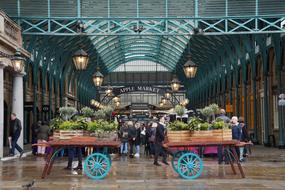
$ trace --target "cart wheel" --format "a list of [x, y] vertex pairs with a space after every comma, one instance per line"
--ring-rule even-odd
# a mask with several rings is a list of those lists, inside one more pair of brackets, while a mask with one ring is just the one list
[[178, 151], [174, 153], [172, 159], [171, 163], [174, 170], [174, 171], [178, 173], [178, 159], [184, 154], [190, 152], [188, 151]]
[[203, 169], [203, 162], [199, 156], [197, 154], [193, 153], [184, 153], [178, 160], [178, 165], [177, 169], [180, 176], [186, 179], [194, 179], [198, 178], [201, 174]]
[[103, 179], [108, 173], [111, 167], [111, 163], [109, 159], [106, 155], [99, 153], [96, 153], [89, 155], [86, 159], [84, 163], [84, 171], [87, 176], [92, 179], [98, 180], [99, 179]]

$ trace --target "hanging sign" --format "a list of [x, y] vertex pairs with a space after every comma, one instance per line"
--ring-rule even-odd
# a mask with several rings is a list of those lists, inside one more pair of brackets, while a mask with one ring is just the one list
[[113, 92], [115, 95], [127, 93], [139, 91], [142, 92], [149, 92], [158, 94], [162, 94], [165, 92], [159, 88], [151, 86], [128, 86], [126, 87], [125, 87], [113, 89]]

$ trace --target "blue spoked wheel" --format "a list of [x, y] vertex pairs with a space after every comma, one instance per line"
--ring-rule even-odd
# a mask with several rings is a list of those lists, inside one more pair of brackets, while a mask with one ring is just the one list
[[195, 179], [199, 177], [202, 173], [203, 169], [203, 162], [199, 156], [197, 154], [193, 153], [184, 153], [178, 160], [178, 162], [177, 169], [180, 176], [186, 179]]
[[180, 157], [184, 154], [190, 152], [188, 151], [184, 150], [186, 151], [178, 151], [174, 153], [172, 159], [171, 164], [174, 170], [174, 171], [178, 173], [178, 161]]
[[100, 153], [93, 153], [87, 157], [84, 163], [84, 171], [85, 173], [89, 178], [97, 180], [102, 179], [107, 176], [108, 172], [110, 171], [111, 165], [110, 159], [105, 155]]

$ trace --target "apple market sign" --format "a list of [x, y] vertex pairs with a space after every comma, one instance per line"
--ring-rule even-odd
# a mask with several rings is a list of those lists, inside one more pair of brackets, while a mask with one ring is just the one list
[[159, 88], [150, 86], [129, 86], [125, 87], [113, 89], [113, 93], [116, 95], [127, 93], [134, 92], [148, 92], [158, 94], [164, 94], [165, 92], [165, 91]]

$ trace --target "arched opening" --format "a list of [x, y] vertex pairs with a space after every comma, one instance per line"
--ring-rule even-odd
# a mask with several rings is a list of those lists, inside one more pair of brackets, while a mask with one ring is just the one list
[[257, 86], [256, 90], [257, 104], [257, 129], [258, 133], [257, 135], [261, 142], [260, 143], [262, 144], [264, 140], [264, 123], [265, 119], [264, 114], [264, 92], [263, 77], [263, 65], [262, 60], [260, 55], [259, 54], [256, 60], [256, 74]]
[[269, 135], [276, 134], [275, 137], [276, 139], [278, 135], [279, 124], [278, 117], [278, 93], [278, 89], [276, 77], [276, 61], [275, 50], [274, 48], [270, 48], [269, 52], [269, 56], [268, 60], [269, 76], [268, 80], [269, 82], [269, 89], [268, 87], [269, 93], [269, 106], [270, 120], [268, 121], [269, 125]]

